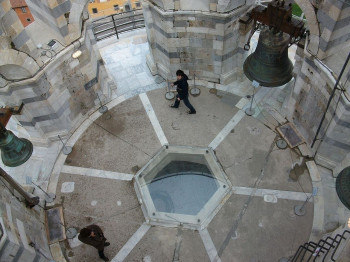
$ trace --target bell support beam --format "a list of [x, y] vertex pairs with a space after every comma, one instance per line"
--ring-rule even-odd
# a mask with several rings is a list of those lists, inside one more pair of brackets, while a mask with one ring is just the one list
[[[297, 42], [303, 37], [305, 32], [304, 23], [302, 20], [299, 20], [292, 17], [292, 5], [290, 4], [286, 6], [284, 1], [276, 0], [269, 3], [267, 7], [262, 6], [260, 5], [255, 7], [251, 12], [249, 16], [254, 22], [251, 32], [245, 45], [244, 50], [248, 51], [250, 48], [250, 40], [256, 30], [260, 27], [258, 23], [260, 23], [271, 28], [276, 32], [283, 32], [289, 35], [289, 43], [292, 44]], [[294, 39], [294, 41], [291, 40]]]
[[0, 176], [15, 190], [24, 198], [27, 205], [27, 206], [32, 207], [36, 206], [35, 205], [39, 204], [40, 198], [36, 196], [33, 196], [26, 192], [14, 179], [10, 176], [0, 167]]

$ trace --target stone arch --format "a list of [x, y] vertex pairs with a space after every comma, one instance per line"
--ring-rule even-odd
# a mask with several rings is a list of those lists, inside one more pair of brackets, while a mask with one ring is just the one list
[[319, 43], [320, 32], [319, 25], [315, 11], [314, 7], [313, 6], [309, 0], [295, 0], [295, 3], [300, 7], [304, 14], [306, 18], [308, 26], [310, 30], [310, 38], [309, 49], [313, 54], [317, 53], [317, 50]]
[[89, 1], [87, 0], [72, 0], [71, 3], [72, 5], [70, 11], [68, 20], [69, 40], [72, 42], [80, 37], [83, 23], [82, 24], [84, 16], [85, 18], [84, 12], [87, 12], [86, 19], [88, 16], [87, 6]]
[[5, 50], [0, 50], [0, 72], [6, 79], [11, 80], [16, 80], [24, 78], [28, 78], [34, 76], [40, 68], [34, 59], [30, 57], [26, 54], [12, 49]]
[[295, 1], [302, 10], [306, 18], [310, 31], [311, 34], [316, 36], [320, 36], [320, 32], [318, 22], [313, 5], [307, 0], [295, 0]]

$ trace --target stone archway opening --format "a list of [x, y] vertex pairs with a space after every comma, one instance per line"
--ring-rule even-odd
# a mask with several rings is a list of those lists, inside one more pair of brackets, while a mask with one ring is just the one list
[[0, 66], [0, 74], [7, 80], [18, 80], [31, 77], [31, 73], [25, 68], [21, 66], [13, 64], [8, 64]]

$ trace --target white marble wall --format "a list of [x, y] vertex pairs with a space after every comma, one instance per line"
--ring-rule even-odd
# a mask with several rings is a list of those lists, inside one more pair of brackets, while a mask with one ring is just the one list
[[159, 73], [164, 79], [170, 79], [174, 74], [176, 70], [180, 68], [192, 78], [194, 73], [198, 79], [218, 83], [227, 84], [236, 78], [236, 75], [241, 73], [241, 66], [245, 57], [245, 53], [243, 47], [251, 26], [240, 23], [239, 20], [253, 6], [247, 5], [243, 5], [233, 11], [223, 14], [217, 12], [216, 8], [209, 10], [211, 1], [179, 2], [179, 10], [169, 12], [161, 9], [161, 5], [156, 6], [151, 1], [142, 1], [145, 18], [146, 29], [151, 50], [150, 54], [153, 60], [149, 59], [148, 64], [154, 74]]

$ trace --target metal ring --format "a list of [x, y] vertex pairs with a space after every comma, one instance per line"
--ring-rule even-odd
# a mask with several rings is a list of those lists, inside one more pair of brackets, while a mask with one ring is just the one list
[[190, 94], [194, 97], [195, 97], [199, 96], [201, 92], [199, 88], [197, 87], [192, 87], [190, 90]]
[[172, 92], [168, 92], [165, 94], [165, 98], [168, 100], [173, 100], [175, 98], [175, 94]]

